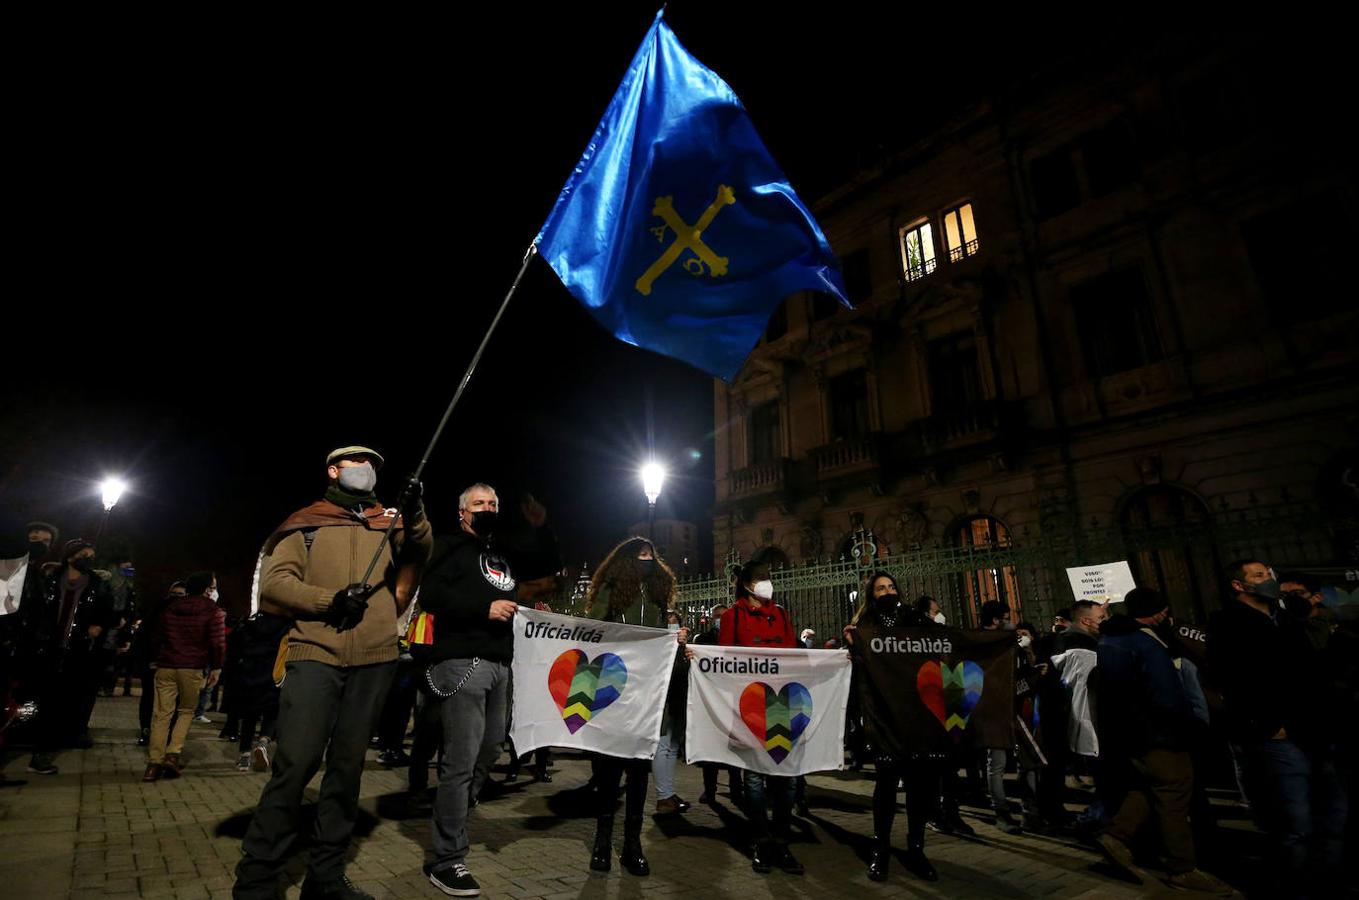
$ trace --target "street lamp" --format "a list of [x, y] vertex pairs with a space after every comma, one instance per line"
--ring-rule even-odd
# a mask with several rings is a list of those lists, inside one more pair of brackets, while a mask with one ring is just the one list
[[666, 474], [664, 467], [652, 460], [643, 466], [640, 473], [644, 492], [647, 498], [649, 506], [648, 519], [648, 539], [654, 541], [654, 520], [656, 503], [661, 493], [663, 484]]
[[114, 477], [104, 478], [100, 485], [104, 514], [95, 535], [95, 542], [99, 540], [112, 510], [128, 487], [121, 479]]

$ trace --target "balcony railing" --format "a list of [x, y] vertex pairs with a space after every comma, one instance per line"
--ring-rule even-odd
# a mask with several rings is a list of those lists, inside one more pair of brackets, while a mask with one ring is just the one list
[[835, 475], [846, 471], [877, 466], [880, 458], [878, 441], [870, 438], [837, 441], [815, 449], [812, 453], [818, 478]]
[[729, 495], [733, 497], [745, 497], [783, 490], [787, 483], [787, 459], [779, 459], [771, 462], [758, 464], [730, 472], [728, 476]]
[[919, 423], [921, 443], [926, 452], [941, 449], [956, 442], [992, 435], [1000, 429], [999, 408], [993, 403], [987, 403], [954, 412], [942, 413], [926, 418]]

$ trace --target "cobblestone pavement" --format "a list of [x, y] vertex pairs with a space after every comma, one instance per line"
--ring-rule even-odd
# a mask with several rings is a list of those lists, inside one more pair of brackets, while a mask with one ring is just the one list
[[[810, 815], [801, 818], [795, 851], [808, 868], [804, 876], [753, 873], [742, 847], [742, 818], [725, 796], [726, 775], [716, 809], [696, 805], [688, 814], [648, 820], [643, 837], [654, 874], [641, 880], [615, 870], [605, 876], [587, 872], [592, 823], [578, 790], [588, 779], [588, 763], [577, 755], [557, 758], [553, 784], [536, 784], [527, 772], [498, 799], [482, 803], [472, 814], [470, 866], [488, 897], [606, 900], [654, 895], [756, 898], [876, 896], [1053, 898], [1149, 896], [1163, 889], [1118, 880], [1097, 854], [1070, 841], [1031, 835], [1006, 836], [977, 811], [963, 810], [977, 828], [977, 840], [929, 834], [926, 851], [941, 875], [934, 885], [913, 878], [895, 860], [889, 881], [875, 885], [865, 875], [871, 780], [855, 773], [833, 773], [809, 778]], [[217, 740], [220, 725], [193, 725], [184, 756], [188, 767], [182, 779], [143, 785], [144, 752], [136, 746], [136, 698], [101, 698], [93, 721], [94, 749], [61, 753], [56, 777], [25, 774], [25, 756], [6, 753], [4, 775], [27, 784], [0, 788], [0, 897], [111, 897], [228, 898], [241, 839], [267, 775], [235, 770], [235, 744]], [[440, 897], [421, 872], [429, 837], [429, 819], [406, 815], [404, 770], [385, 771], [371, 758], [362, 784], [361, 815], [347, 870], [352, 880], [378, 897]], [[702, 790], [698, 768], [681, 765], [677, 789], [692, 802]], [[297, 897], [306, 866], [300, 854], [287, 869], [287, 897]], [[1229, 810], [1229, 830], [1244, 848], [1254, 839], [1238, 810]], [[893, 844], [904, 847], [905, 813], [898, 816]], [[1219, 874], [1239, 879], [1240, 863]]]

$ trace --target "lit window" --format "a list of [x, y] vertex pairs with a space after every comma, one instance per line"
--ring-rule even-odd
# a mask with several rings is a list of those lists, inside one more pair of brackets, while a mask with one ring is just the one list
[[935, 271], [936, 262], [931, 225], [927, 220], [901, 229], [901, 243], [904, 272], [907, 281], [915, 281]]
[[978, 243], [971, 204], [968, 203], [947, 212], [944, 218], [946, 236], [951, 263], [976, 254], [978, 250]]

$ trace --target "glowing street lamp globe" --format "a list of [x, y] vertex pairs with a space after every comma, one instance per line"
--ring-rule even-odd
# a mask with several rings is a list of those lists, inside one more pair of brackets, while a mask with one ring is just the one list
[[659, 463], [649, 462], [641, 468], [641, 478], [644, 492], [649, 502], [653, 507], [661, 493], [664, 480], [666, 476], [666, 470]]
[[107, 512], [112, 510], [128, 487], [120, 478], [106, 478], [100, 485], [104, 510]]

